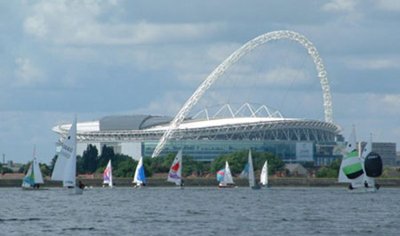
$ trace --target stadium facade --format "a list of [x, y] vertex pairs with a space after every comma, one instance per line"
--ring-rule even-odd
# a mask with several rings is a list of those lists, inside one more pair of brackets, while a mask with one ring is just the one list
[[[265, 33], [249, 41], [235, 51], [213, 70], [187, 101], [174, 118], [170, 117], [146, 115], [118, 116], [105, 117], [97, 121], [78, 123], [78, 142], [84, 145], [90, 143], [100, 146], [106, 144], [114, 147], [115, 151], [125, 153], [137, 158], [141, 155], [153, 157], [182, 149], [184, 153], [198, 160], [209, 161], [222, 154], [250, 148], [256, 151], [270, 152], [287, 162], [304, 162], [313, 161], [317, 165], [324, 165], [341, 156], [341, 150], [343, 139], [339, 133], [339, 127], [333, 123], [333, 111], [329, 84], [325, 67], [315, 46], [303, 35], [296, 32], [283, 30]], [[325, 121], [290, 118], [284, 118], [277, 111], [271, 112], [265, 105], [255, 110], [247, 103], [234, 112], [230, 109], [230, 116], [221, 117], [216, 115], [202, 119], [195, 116], [188, 116], [191, 110], [213, 84], [219, 78], [242, 57], [264, 44], [278, 40], [289, 40], [299, 44], [304, 48], [313, 61], [322, 90]], [[52, 129], [64, 138], [70, 125], [59, 125]], [[246, 108], [250, 111], [250, 115], [240, 117], [241, 111]], [[260, 115], [261, 111], [265, 111], [267, 115]]]
[[[221, 155], [241, 150], [251, 149], [255, 151], [269, 152], [279, 157], [286, 162], [313, 162], [317, 165], [325, 165], [336, 159], [341, 157], [340, 147], [343, 140], [339, 133], [339, 127], [332, 123], [323, 121], [291, 118], [285, 118], [277, 111], [273, 111], [265, 106], [255, 108], [246, 103], [236, 111], [229, 105], [223, 106], [217, 113], [210, 117], [208, 110], [203, 110], [204, 117], [194, 116], [186, 119], [179, 126], [161, 153], [161, 156], [182, 149], [185, 154], [199, 161], [210, 161]], [[77, 130], [78, 144], [82, 152], [88, 144], [96, 145], [100, 151], [102, 145], [113, 146], [116, 153], [122, 153], [132, 156], [136, 159], [140, 156], [150, 157], [161, 137], [169, 127], [172, 118], [165, 116], [139, 115], [127, 115], [125, 116], [108, 116], [95, 121], [77, 123]], [[57, 125], [53, 130], [60, 135], [61, 140], [66, 134], [71, 124]]]

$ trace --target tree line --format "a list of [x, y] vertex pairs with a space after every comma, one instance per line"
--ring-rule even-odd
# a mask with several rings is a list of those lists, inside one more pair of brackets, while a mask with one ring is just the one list
[[[113, 177], [125, 177], [129, 178], [133, 177], [138, 161], [134, 160], [131, 156], [115, 153], [112, 147], [104, 145], [101, 150], [101, 155], [96, 146], [89, 144], [81, 156], [77, 155], [77, 174], [99, 174], [103, 172], [109, 160], [112, 161]], [[199, 176], [203, 177], [213, 175], [220, 169], [224, 168], [226, 160], [228, 161], [233, 175], [239, 175], [247, 162], [248, 150], [243, 150], [218, 157], [211, 162], [203, 162], [195, 161], [191, 156], [183, 155], [182, 166], [183, 164], [182, 176]], [[150, 177], [157, 173], [168, 173], [170, 167], [175, 157], [176, 153], [170, 153], [163, 157], [152, 158], [148, 157], [143, 158], [143, 162], [146, 176]], [[259, 152], [252, 152], [253, 162], [255, 171], [260, 171], [265, 160], [268, 160], [269, 175], [273, 175], [278, 171], [284, 171], [284, 162], [279, 158], [269, 153]], [[58, 155], [55, 155], [49, 166], [40, 162], [40, 167], [44, 176], [50, 176]], [[20, 168], [19, 173], [25, 173], [29, 167], [29, 162]]]

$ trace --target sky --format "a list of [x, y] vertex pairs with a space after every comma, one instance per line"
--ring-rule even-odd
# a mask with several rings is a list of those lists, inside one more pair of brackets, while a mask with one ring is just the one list
[[[262, 34], [278, 30], [291, 30], [306, 36], [317, 48], [326, 68], [332, 96], [334, 121], [341, 129], [341, 133], [347, 138], [353, 125], [356, 127], [358, 140], [368, 140], [371, 133], [375, 142], [396, 142], [398, 151], [400, 146], [400, 26], [400, 1], [394, 0], [292, 0], [218, 1], [200, 0], [186, 1], [182, 0], [154, 1], [120, 0], [98, 1], [94, 0], [14, 1], [0, 0], [0, 153], [5, 155], [6, 160], [25, 163], [31, 159], [33, 147], [40, 162], [49, 163], [55, 152], [56, 134], [51, 130], [55, 125], [71, 122], [75, 114], [80, 122], [98, 119], [106, 115], [129, 114], [175, 115], [203, 80], [228, 56], [248, 41]], [[246, 102], [263, 104], [278, 110], [286, 117], [305, 118], [323, 120], [322, 92], [312, 60], [302, 46], [292, 41], [278, 40], [261, 46], [242, 59], [221, 77], [207, 92], [194, 110], [229, 103], [237, 105]]]

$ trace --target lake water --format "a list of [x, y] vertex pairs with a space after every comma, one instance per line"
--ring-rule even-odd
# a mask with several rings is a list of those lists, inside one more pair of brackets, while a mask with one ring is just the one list
[[208, 188], [186, 188], [182, 190], [173, 188], [149, 188], [140, 189], [126, 188], [105, 189], [101, 188], [88, 189], [83, 195], [72, 196], [66, 194], [64, 190], [55, 188], [45, 191], [23, 191], [18, 188], [0, 188], [0, 235], [196, 235], [386, 235], [400, 235], [400, 189], [381, 188], [377, 193], [350, 193], [341, 188], [272, 188], [255, 191], [247, 188], [226, 189]]

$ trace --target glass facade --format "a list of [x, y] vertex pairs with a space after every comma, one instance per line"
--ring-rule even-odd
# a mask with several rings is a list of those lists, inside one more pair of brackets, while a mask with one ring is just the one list
[[[299, 143], [303, 145], [303, 142], [291, 141], [252, 140], [188, 140], [184, 141], [170, 141], [165, 147], [160, 156], [168, 154], [166, 153], [176, 152], [183, 148], [184, 154], [190, 156], [199, 161], [210, 161], [222, 155], [238, 151], [251, 149], [254, 151], [271, 153], [285, 161], [291, 163], [308, 161], [312, 161], [316, 165], [328, 165], [334, 160], [342, 157], [338, 152], [337, 143], [317, 143], [311, 142], [305, 147], [311, 150], [307, 150], [299, 149]], [[151, 156], [158, 142], [159, 141], [148, 142], [142, 142], [142, 156]], [[304, 158], [303, 151], [307, 151], [309, 158]]]

